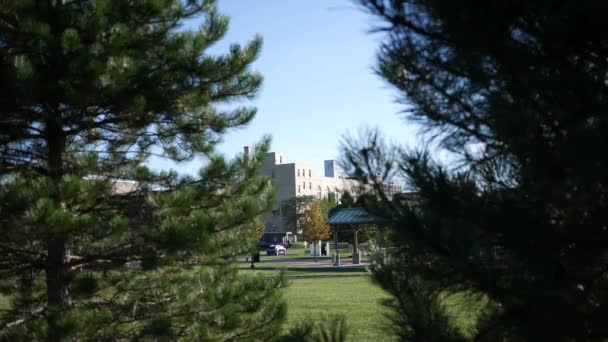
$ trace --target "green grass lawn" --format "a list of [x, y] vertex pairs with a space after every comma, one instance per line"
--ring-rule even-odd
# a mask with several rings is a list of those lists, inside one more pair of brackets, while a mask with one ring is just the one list
[[[389, 298], [389, 294], [373, 283], [367, 269], [360, 267], [318, 267], [295, 267], [288, 261], [279, 261], [285, 258], [307, 258], [312, 257], [305, 253], [302, 245], [290, 248], [288, 256], [277, 256], [267, 257], [262, 255], [263, 262], [257, 263], [253, 270], [248, 262], [239, 263], [240, 272], [247, 274], [261, 274], [270, 278], [282, 270], [286, 272], [288, 279], [288, 286], [283, 290], [288, 307], [288, 313], [285, 331], [303, 321], [324, 321], [335, 315], [345, 316], [348, 329], [348, 341], [396, 341], [387, 317], [388, 309], [380, 304], [382, 299]], [[448, 303], [446, 311], [456, 325], [464, 331], [474, 328], [478, 315], [477, 310], [481, 310], [488, 300], [475, 304], [464, 294], [457, 294], [445, 298]], [[10, 309], [10, 298], [0, 295], [0, 310]], [[309, 259], [304, 264], [314, 264]]]
[[[292, 263], [280, 260], [284, 258], [300, 258], [303, 252], [303, 247], [292, 249], [287, 257], [279, 256], [262, 257], [263, 262], [257, 263], [255, 269], [250, 269], [250, 263], [243, 263], [239, 265], [241, 272], [247, 272], [262, 274], [269, 277], [274, 275], [281, 270], [285, 271], [290, 281], [286, 292], [288, 304], [288, 323], [286, 329], [302, 320], [310, 319], [324, 320], [327, 316], [337, 314], [345, 316], [350, 329], [350, 340], [355, 341], [377, 340], [379, 341], [394, 340], [387, 319], [384, 314], [388, 311], [378, 302], [383, 298], [390, 296], [376, 285], [371, 282], [369, 274], [365, 268], [336, 268], [332, 267], [318, 268], [311, 267], [301, 268], [292, 267]], [[444, 297], [445, 309], [453, 324], [461, 330], [468, 338], [477, 323], [480, 312], [489, 304], [487, 298], [481, 298], [477, 296], [470, 296], [465, 293], [457, 293]]]
[[[319, 268], [310, 267], [304, 268], [289, 267], [291, 263], [278, 261], [287, 258], [312, 258], [308, 254], [304, 254], [304, 246], [293, 246], [288, 251], [288, 256], [275, 256], [267, 257], [262, 253], [262, 263], [256, 263], [254, 269], [250, 269], [250, 263], [239, 263], [240, 272], [262, 274], [269, 277], [284, 269], [289, 279], [289, 284], [285, 291], [288, 307], [288, 318], [286, 326], [286, 330], [302, 321], [319, 321], [327, 319], [333, 315], [343, 315], [347, 320], [349, 341], [394, 341], [395, 339], [390, 332], [389, 323], [385, 316], [386, 310], [380, 303], [381, 299], [389, 297], [387, 293], [371, 282], [368, 271], [364, 268], [335, 268], [331, 267]], [[339, 251], [343, 255], [350, 255], [350, 250], [344, 249]]]
[[342, 315], [346, 317], [348, 328], [348, 341], [394, 341], [395, 337], [390, 332], [389, 323], [384, 314], [386, 310], [378, 301], [389, 296], [384, 291], [370, 281], [370, 277], [355, 277], [353, 278], [323, 278], [290, 280], [286, 293], [288, 305], [288, 319], [286, 329], [303, 320], [323, 320], [332, 315]]
[[[389, 322], [384, 315], [390, 311], [379, 303], [384, 298], [391, 296], [372, 282], [370, 277], [344, 277], [301, 279], [290, 277], [289, 285], [286, 291], [288, 306], [288, 327], [302, 320], [311, 319], [323, 320], [330, 315], [345, 315], [349, 329], [349, 341], [392, 341], [396, 340]], [[477, 324], [481, 311], [489, 305], [488, 299], [482, 296], [469, 295], [462, 291], [445, 297], [446, 313], [453, 323], [463, 334], [467, 338], [472, 338], [471, 334]]]
[[[344, 315], [348, 326], [348, 341], [392, 341], [396, 340], [385, 315], [388, 311], [379, 301], [390, 296], [378, 286], [374, 284], [364, 268], [290, 268], [285, 268], [289, 278], [288, 287], [284, 289], [288, 307], [288, 314], [285, 331], [303, 321], [323, 321], [334, 315]], [[478, 316], [477, 310], [481, 310], [487, 303], [487, 298], [472, 304], [465, 293], [453, 295], [445, 298], [451, 305], [446, 306], [448, 314], [464, 332], [474, 327]], [[249, 264], [243, 263], [239, 265], [242, 273], [261, 273], [266, 276], [276, 275], [282, 267], [290, 266], [287, 262], [259, 263], [254, 270], [249, 269]], [[0, 310], [10, 309], [10, 298], [0, 295]]]

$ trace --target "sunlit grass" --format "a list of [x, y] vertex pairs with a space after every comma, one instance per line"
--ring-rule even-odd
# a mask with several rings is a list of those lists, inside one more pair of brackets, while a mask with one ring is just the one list
[[11, 304], [10, 299], [8, 296], [0, 295], [0, 310], [8, 310], [11, 308]]
[[332, 315], [344, 315], [349, 328], [348, 341], [394, 341], [395, 338], [389, 326], [389, 321], [385, 316], [387, 309], [380, 304], [381, 300], [390, 296], [376, 285], [372, 283], [369, 277], [360, 277], [348, 278], [340, 277], [334, 278], [299, 279], [290, 280], [286, 293], [288, 305], [288, 317], [286, 329], [304, 320], [323, 320]]

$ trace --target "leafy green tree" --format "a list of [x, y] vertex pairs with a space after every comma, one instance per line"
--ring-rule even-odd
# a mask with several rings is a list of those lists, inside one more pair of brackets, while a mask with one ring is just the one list
[[322, 198], [319, 202], [321, 209], [321, 210], [326, 217], [327, 217], [332, 210], [333, 208], [337, 206], [337, 201], [336, 194], [333, 192], [329, 192], [326, 196]]
[[[608, 338], [608, 328], [604, 322], [608, 311], [608, 269], [607, 265], [608, 223], [608, 163], [606, 131], [608, 55], [606, 48], [608, 28], [604, 15], [606, 3], [594, 1], [522, 1], [510, 2], [480, 1], [360, 0], [362, 5], [382, 20], [376, 28], [387, 35], [379, 53], [377, 72], [398, 90], [402, 101], [408, 104], [407, 117], [426, 129], [435, 147], [451, 152], [452, 165], [440, 164], [427, 149], [412, 150], [386, 146], [374, 132], [365, 140], [347, 142], [343, 153], [351, 174], [374, 186], [383, 198], [379, 184], [390, 174], [404, 177], [419, 200], [384, 200], [378, 211], [393, 220], [395, 247], [387, 261], [393, 268], [374, 268], [374, 277], [398, 299], [400, 289], [411, 287], [412, 278], [444, 291], [471, 291], [486, 295], [500, 308], [489, 312], [473, 334], [477, 340], [600, 340]], [[405, 299], [396, 303], [407, 311]], [[423, 293], [408, 298], [430, 298]]]
[[[331, 232], [330, 228], [326, 223], [327, 218], [322, 211], [319, 202], [312, 202], [305, 214], [302, 224], [302, 235], [307, 242], [314, 244], [327, 239], [331, 236]], [[314, 250], [314, 261], [317, 261], [317, 253], [316, 255], [317, 247]]]
[[307, 212], [311, 204], [317, 200], [314, 196], [296, 196], [286, 200], [281, 203], [281, 212], [283, 223], [288, 228], [300, 233], [302, 229], [302, 225], [306, 217]]
[[355, 200], [352, 195], [348, 191], [344, 191], [341, 197], [340, 202], [328, 211], [328, 217], [329, 217], [339, 210], [345, 208], [350, 208], [355, 206]]
[[327, 196], [320, 200], [313, 196], [306, 195], [302, 196], [296, 196], [283, 201], [281, 205], [281, 212], [283, 223], [285, 226], [300, 234], [302, 231], [303, 223], [306, 219], [312, 203], [319, 203], [320, 209], [326, 219], [331, 211], [337, 206], [335, 194], [330, 192]]
[[[228, 19], [216, 12], [214, 0], [70, 1], [38, 1], [3, 1], [0, 6], [0, 209], [0, 290], [10, 301], [10, 308], [0, 312], [0, 340], [134, 340], [151, 338], [193, 340], [266, 340], [275, 334], [286, 309], [276, 289], [282, 285], [282, 278], [271, 280], [239, 274], [232, 264], [235, 256], [250, 252], [255, 244], [250, 238], [261, 215], [271, 209], [275, 193], [269, 180], [258, 175], [269, 141], [264, 139], [251, 157], [240, 156], [230, 161], [213, 150], [227, 130], [250, 123], [256, 110], [245, 106], [215, 106], [254, 98], [261, 84], [261, 76], [249, 68], [259, 53], [262, 39], [256, 38], [244, 46], [232, 45], [226, 55], [212, 56], [205, 51], [221, 39], [228, 29]], [[153, 172], [144, 166], [152, 154], [177, 162], [201, 157], [206, 163], [197, 176], [184, 177], [172, 172]], [[181, 30], [182, 23], [197, 18], [202, 22], [196, 30]], [[122, 178], [136, 181], [125, 188]]]

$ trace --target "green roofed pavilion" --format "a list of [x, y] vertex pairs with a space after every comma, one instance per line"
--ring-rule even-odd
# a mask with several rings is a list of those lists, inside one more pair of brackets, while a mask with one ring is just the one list
[[383, 221], [382, 219], [378, 217], [373, 215], [364, 209], [362, 208], [345, 208], [341, 209], [335, 213], [328, 219], [327, 224], [332, 225], [340, 225], [345, 224], [349, 225], [364, 224], [370, 224], [379, 223]]
[[338, 231], [350, 230], [354, 231], [353, 258], [353, 264], [360, 264], [360, 253], [358, 247], [358, 241], [357, 237], [359, 225], [373, 224], [385, 222], [383, 219], [370, 213], [362, 208], [345, 208], [339, 210], [330, 217], [327, 222], [332, 228], [334, 240], [334, 266], [340, 266], [340, 256], [338, 250]]

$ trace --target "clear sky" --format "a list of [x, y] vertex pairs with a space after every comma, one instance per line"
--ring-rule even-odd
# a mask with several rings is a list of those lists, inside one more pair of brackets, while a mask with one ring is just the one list
[[[250, 103], [258, 108], [258, 115], [248, 127], [228, 133], [218, 150], [228, 155], [233, 155], [242, 151], [243, 146], [255, 144], [265, 133], [272, 136], [272, 150], [283, 153], [289, 162], [302, 162], [313, 166], [318, 176], [323, 173], [322, 162], [326, 159], [337, 159], [340, 139], [346, 132], [355, 133], [363, 126], [377, 126], [385, 133], [387, 138], [401, 143], [416, 144], [415, 130], [411, 124], [406, 124], [399, 113], [403, 106], [395, 103], [397, 92], [376, 75], [372, 69], [375, 64], [375, 53], [383, 36], [369, 33], [375, 19], [348, 0], [219, 0], [219, 11], [231, 17], [228, 33], [220, 44], [214, 46], [211, 52], [224, 52], [231, 43], [244, 44], [256, 34], [263, 36], [264, 43], [261, 55], [252, 67], [264, 75], [264, 82], [259, 97]], [[156, 160], [150, 164], [156, 168], [172, 167], [184, 173], [193, 173], [202, 163], [196, 161], [175, 166]]]

